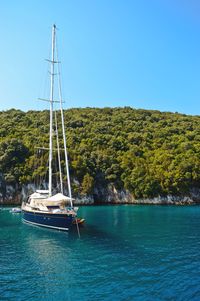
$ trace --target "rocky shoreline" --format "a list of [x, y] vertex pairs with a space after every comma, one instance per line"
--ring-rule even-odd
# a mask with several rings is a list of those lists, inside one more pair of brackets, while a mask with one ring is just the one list
[[[89, 205], [120, 204], [126, 204], [157, 205], [193, 205], [200, 204], [200, 190], [194, 189], [190, 191], [189, 195], [182, 195], [176, 196], [172, 195], [164, 196], [160, 196], [152, 198], [136, 199], [131, 194], [128, 190], [117, 190], [112, 184], [107, 187], [103, 187], [94, 189], [93, 195], [79, 195], [75, 197], [74, 205]], [[35, 184], [28, 184], [21, 187], [17, 185], [13, 186], [9, 185], [6, 185], [3, 190], [1, 188], [0, 197], [0, 205], [21, 205], [22, 201], [26, 200], [29, 194], [36, 190]]]

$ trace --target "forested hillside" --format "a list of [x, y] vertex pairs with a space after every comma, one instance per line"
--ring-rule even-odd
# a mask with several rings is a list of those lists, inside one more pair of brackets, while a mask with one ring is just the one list
[[[129, 107], [124, 108], [96, 108], [70, 109], [65, 111], [66, 131], [70, 164], [70, 171], [72, 178], [73, 195], [93, 195], [96, 187], [107, 187], [110, 183], [117, 189], [121, 190], [125, 188], [136, 198], [150, 198], [160, 195], [185, 195], [193, 188], [200, 188], [200, 116], [189, 116], [176, 113], [162, 113], [158, 111], [142, 110], [136, 110]], [[36, 182], [42, 179], [44, 182], [47, 175], [46, 170], [48, 158], [47, 151], [36, 148], [41, 146], [48, 147], [49, 115], [48, 111], [32, 111], [24, 112], [12, 109], [12, 110], [0, 112], [0, 165], [1, 183], [0, 190], [4, 187], [3, 183], [21, 186], [23, 184]]]

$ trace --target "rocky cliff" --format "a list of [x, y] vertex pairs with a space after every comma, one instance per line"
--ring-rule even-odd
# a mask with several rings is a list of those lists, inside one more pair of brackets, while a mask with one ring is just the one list
[[[141, 204], [164, 205], [181, 205], [200, 204], [200, 190], [195, 189], [191, 190], [188, 195], [184, 195], [174, 196], [172, 195], [155, 197], [151, 199], [150, 198], [140, 199], [135, 199], [129, 191], [125, 190], [117, 190], [112, 184], [107, 187], [95, 188], [93, 195], [77, 195], [75, 199], [75, 204], [78, 205], [106, 204]], [[27, 199], [28, 195], [37, 190], [34, 184], [23, 185], [21, 188], [17, 185], [7, 185], [4, 183], [0, 183], [0, 204], [5, 205], [20, 205], [22, 201]]]

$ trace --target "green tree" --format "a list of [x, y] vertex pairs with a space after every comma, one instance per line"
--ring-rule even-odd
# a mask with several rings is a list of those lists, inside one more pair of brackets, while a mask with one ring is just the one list
[[81, 189], [81, 193], [85, 195], [91, 195], [93, 192], [94, 184], [94, 180], [92, 176], [91, 176], [87, 173], [84, 177], [82, 182]]

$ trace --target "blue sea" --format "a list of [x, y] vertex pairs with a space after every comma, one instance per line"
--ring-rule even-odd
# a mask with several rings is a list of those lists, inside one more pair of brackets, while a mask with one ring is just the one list
[[117, 206], [81, 206], [78, 214], [86, 219], [85, 226], [80, 229], [81, 235], [79, 240], [75, 227], [68, 233], [31, 226], [22, 223], [20, 214], [13, 214], [9, 212], [9, 208], [4, 208], [0, 213], [0, 300], [12, 300], [16, 301], [31, 300], [57, 301], [112, 300], [171, 300], [200, 300], [200, 207], [196, 206], [179, 207], [173, 206], [146, 206], [121, 205]]

